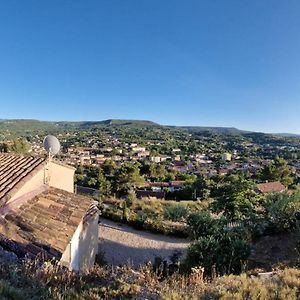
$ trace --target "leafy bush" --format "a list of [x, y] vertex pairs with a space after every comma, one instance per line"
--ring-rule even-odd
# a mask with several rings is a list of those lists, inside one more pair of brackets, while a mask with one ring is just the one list
[[250, 254], [250, 247], [248, 243], [242, 239], [234, 237], [231, 232], [224, 232], [221, 234], [201, 237], [190, 246], [185, 259], [182, 265], [182, 270], [185, 272], [190, 272], [191, 268], [200, 266], [204, 268], [204, 275], [207, 276], [220, 275], [232, 273], [236, 274], [240, 273], [245, 262]]
[[142, 229], [144, 225], [144, 224], [148, 217], [146, 213], [142, 211], [138, 211], [135, 215], [135, 219], [134, 220], [133, 225], [135, 228]]
[[267, 196], [264, 204], [265, 210], [265, 215], [270, 225], [270, 227], [273, 231], [278, 232], [286, 231], [286, 230], [294, 228], [296, 224], [296, 214], [300, 209], [300, 195], [298, 194], [289, 195], [288, 193], [278, 193]]
[[188, 231], [189, 233], [190, 238], [194, 240], [204, 236], [208, 236], [216, 234], [221, 230], [222, 230], [225, 224], [224, 220], [222, 219], [213, 219], [210, 214], [209, 212], [201, 212], [197, 213], [194, 213], [188, 216], [187, 223], [189, 227]]
[[0, 280], [0, 296], [4, 298], [0, 298], [3, 299], [21, 300], [24, 299], [24, 295], [22, 292], [22, 290], [16, 288], [6, 281], [2, 280]]
[[127, 197], [126, 198], [127, 207], [131, 207], [131, 206], [135, 200], [136, 201], [137, 201], [136, 194], [134, 190], [130, 190], [128, 193]]
[[188, 249], [187, 254], [182, 266], [182, 271], [189, 272], [195, 267], [204, 267], [204, 276], [211, 276], [217, 273], [218, 274], [239, 273], [242, 269], [243, 264], [250, 254], [250, 248], [249, 244], [251, 240], [251, 234], [246, 228], [242, 227], [230, 228], [228, 227], [225, 219], [215, 219], [207, 212], [193, 213], [189, 216], [187, 222], [189, 226], [188, 232], [190, 237], [195, 240]]
[[177, 221], [181, 220], [186, 217], [188, 213], [188, 209], [184, 206], [180, 204], [176, 204], [178, 205], [174, 205], [167, 207], [165, 207], [164, 212], [164, 214], [165, 218], [166, 218], [173, 221]]

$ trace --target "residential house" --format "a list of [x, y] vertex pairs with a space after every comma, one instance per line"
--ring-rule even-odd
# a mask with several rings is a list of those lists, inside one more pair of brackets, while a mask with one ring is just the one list
[[64, 266], [72, 270], [81, 270], [89, 268], [93, 265], [98, 248], [98, 221], [99, 215], [98, 210], [94, 203], [88, 198], [74, 194], [73, 180], [75, 169], [53, 160], [49, 162], [45, 158], [7, 154], [0, 154], [0, 245], [22, 257], [26, 255], [30, 257], [46, 259], [55, 258]]
[[150, 161], [157, 163], [163, 162], [167, 160], [168, 157], [166, 156], [162, 156], [163, 155], [159, 156], [152, 156], [150, 157]]
[[80, 160], [81, 165], [87, 165], [85, 166], [91, 165], [92, 161], [91, 157], [89, 156], [82, 156], [81, 155]]
[[225, 153], [223, 154], [222, 155], [222, 160], [226, 162], [227, 161], [231, 161], [232, 159], [232, 155], [229, 153]]
[[178, 191], [182, 189], [184, 187], [185, 181], [179, 181], [161, 182], [151, 182], [147, 181], [143, 184], [145, 188], [149, 188], [153, 191], [163, 191], [164, 189], [168, 189], [172, 192]]
[[179, 172], [184, 173], [188, 172], [189, 168], [189, 166], [187, 166], [185, 162], [181, 161], [175, 161], [174, 160], [172, 169]]

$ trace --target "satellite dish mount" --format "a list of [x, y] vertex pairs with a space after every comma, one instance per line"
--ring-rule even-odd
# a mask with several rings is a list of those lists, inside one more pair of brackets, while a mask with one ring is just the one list
[[47, 154], [47, 163], [45, 168], [44, 181], [45, 184], [49, 185], [50, 179], [50, 163], [52, 159], [55, 155], [59, 153], [60, 149], [60, 143], [58, 139], [54, 136], [52, 135], [48, 135], [44, 138], [43, 143], [44, 149], [46, 150]]

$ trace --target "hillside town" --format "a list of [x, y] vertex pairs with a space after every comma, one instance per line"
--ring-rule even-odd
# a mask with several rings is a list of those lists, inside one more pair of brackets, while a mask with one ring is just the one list
[[278, 300], [300, 300], [300, 38], [300, 0], [209, 1], [193, 0], [146, 1], [138, 0], [63, 0], [0, 1], [0, 300]]
[[[199, 189], [199, 178], [212, 182], [217, 182], [221, 176], [228, 176], [232, 174], [242, 174], [258, 184], [280, 182], [280, 178], [264, 177], [260, 173], [271, 164], [276, 156], [285, 159], [292, 180], [284, 188], [297, 187], [299, 181], [300, 165], [298, 158], [300, 151], [299, 143], [297, 138], [288, 138], [257, 133], [222, 134], [206, 131], [195, 132], [179, 128], [170, 128], [147, 123], [142, 125], [134, 122], [130, 125], [123, 125], [122, 121], [112, 121], [103, 123], [99, 122], [98, 126], [93, 125], [85, 128], [83, 132], [77, 129], [67, 131], [58, 124], [56, 126], [56, 133], [62, 145], [61, 152], [57, 158], [76, 169], [75, 182], [78, 191], [91, 194], [100, 192], [102, 198], [117, 195], [121, 197], [126, 196], [129, 192], [133, 192], [137, 198], [150, 198], [176, 200], [199, 200], [209, 196], [213, 188], [207, 184]], [[37, 134], [33, 130], [22, 137], [10, 139], [14, 134], [8, 131], [0, 144], [1, 151], [9, 152], [16, 140], [20, 144], [24, 143], [23, 148], [31, 154], [37, 156], [46, 154], [43, 145], [43, 135]], [[123, 166], [135, 166], [137, 173], [136, 182], [131, 182], [123, 191], [116, 186], [118, 179], [114, 176], [116, 170]], [[126, 178], [125, 181], [129, 182], [131, 178]], [[104, 180], [98, 180], [102, 175]]]

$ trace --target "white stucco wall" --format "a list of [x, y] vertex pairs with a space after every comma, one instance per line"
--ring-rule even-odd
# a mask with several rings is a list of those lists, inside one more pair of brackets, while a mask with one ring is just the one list
[[49, 185], [53, 187], [67, 191], [73, 193], [74, 191], [74, 177], [75, 169], [71, 167], [58, 164], [54, 162], [49, 163], [49, 168], [48, 170], [50, 178]]
[[23, 185], [17, 192], [8, 202], [8, 203], [24, 195], [40, 188], [44, 185], [44, 169], [42, 169], [38, 172]]
[[[75, 169], [71, 167], [58, 164], [54, 162], [51, 162], [48, 167], [48, 169], [46, 172], [46, 176], [49, 176], [50, 180], [48, 181], [49, 186], [64, 190], [73, 193], [74, 191], [74, 177]], [[21, 187], [19, 189], [15, 195], [8, 201], [8, 203], [24, 195], [40, 188], [44, 185], [45, 181], [45, 168], [43, 168], [32, 177]]]
[[71, 253], [71, 242], [70, 242], [67, 247], [60, 260], [60, 263], [61, 265], [70, 269], [70, 265]]
[[75, 232], [73, 236], [71, 241], [64, 252], [60, 261], [61, 265], [65, 266], [69, 268], [69, 270], [77, 271], [81, 270], [82, 271], [91, 268], [94, 264], [96, 255], [98, 251], [98, 221], [99, 215], [97, 214], [86, 223], [80, 223]]
[[[62, 257], [63, 264], [69, 267], [69, 270], [74, 270], [76, 271], [80, 269], [80, 258], [79, 249], [80, 239], [80, 235], [82, 231], [82, 221], [77, 228], [67, 248]], [[65, 260], [69, 260], [68, 262]]]
[[80, 270], [83, 270], [88, 269], [93, 266], [95, 262], [95, 258], [98, 251], [98, 222], [99, 216], [97, 213], [96, 215], [92, 217], [89, 221], [84, 224], [83, 225], [83, 229], [81, 233], [80, 240], [79, 250], [80, 258]]

